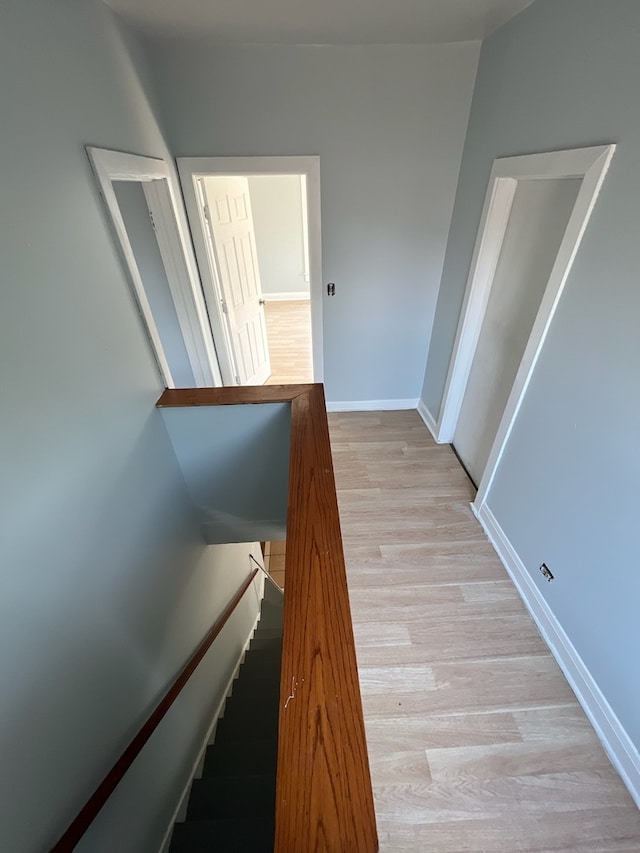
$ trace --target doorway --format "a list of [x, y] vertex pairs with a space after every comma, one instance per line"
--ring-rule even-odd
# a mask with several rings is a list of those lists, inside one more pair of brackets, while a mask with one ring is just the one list
[[145, 330], [161, 376], [166, 387], [204, 387], [222, 385], [210, 326], [188, 234], [187, 222], [174, 183], [175, 179], [166, 161], [88, 146], [87, 151], [125, 264]]
[[177, 160], [206, 301], [209, 311], [224, 385], [293, 384], [322, 381], [322, 300], [320, 258], [319, 158], [315, 157], [185, 158]]
[[544, 180], [521, 180], [517, 185], [480, 332], [466, 386], [452, 444], [473, 482], [477, 485], [481, 478], [511, 389], [552, 268], [580, 187], [580, 180], [575, 177]]
[[494, 161], [479, 228], [435, 435], [439, 442], [455, 442], [478, 487], [474, 508], [478, 513], [484, 504], [591, 214], [615, 150], [615, 145], [601, 146], [498, 159]]
[[313, 382], [313, 372], [307, 216], [306, 179], [304, 175], [257, 175], [248, 178], [266, 325], [267, 340], [271, 365], [271, 374], [266, 384], [292, 384]]

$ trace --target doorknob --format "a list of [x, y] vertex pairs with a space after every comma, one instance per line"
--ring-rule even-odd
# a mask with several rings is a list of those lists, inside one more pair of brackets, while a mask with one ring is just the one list
[[265, 301], [265, 299], [261, 298], [259, 298], [259, 304], [262, 305], [266, 304]]

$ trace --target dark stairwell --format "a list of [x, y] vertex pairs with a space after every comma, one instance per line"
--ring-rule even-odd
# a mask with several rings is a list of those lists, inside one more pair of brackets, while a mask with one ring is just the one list
[[265, 591], [259, 623], [224, 710], [223, 716], [217, 724], [214, 744], [207, 749], [202, 777], [193, 781], [185, 822], [175, 825], [170, 849], [171, 853], [229, 853], [233, 852], [272, 853], [274, 848], [276, 779], [280, 677], [282, 642], [283, 593], [269, 580], [265, 579]]

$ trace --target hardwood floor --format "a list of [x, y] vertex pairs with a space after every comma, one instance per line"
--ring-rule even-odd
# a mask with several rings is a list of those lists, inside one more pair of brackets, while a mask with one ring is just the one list
[[272, 373], [265, 385], [308, 383], [313, 381], [311, 341], [311, 317], [309, 300], [266, 302], [265, 307], [265, 318]]
[[405, 853], [524, 853], [640, 851], [640, 813], [606, 756], [596, 736], [469, 507], [474, 490], [450, 448], [436, 445], [416, 412], [331, 414], [329, 419], [381, 851]]
[[264, 560], [264, 565], [268, 573], [279, 587], [283, 590], [285, 585], [285, 568], [286, 540], [275, 540], [265, 543]]

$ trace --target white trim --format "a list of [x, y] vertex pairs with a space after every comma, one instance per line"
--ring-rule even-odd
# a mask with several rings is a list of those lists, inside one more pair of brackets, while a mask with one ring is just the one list
[[468, 283], [446, 381], [441, 410], [437, 425], [437, 433], [441, 442], [452, 442], [487, 306], [492, 285], [508, 224], [517, 185], [517, 181], [509, 177], [499, 178], [492, 170], [471, 265], [472, 272]]
[[232, 694], [232, 689], [260, 619], [260, 612], [258, 612], [256, 619], [241, 652], [233, 672], [225, 688], [223, 695], [214, 712], [212, 721], [206, 733], [181, 794], [176, 807], [171, 817], [158, 853], [169, 853], [173, 831], [175, 824], [183, 822], [186, 818], [187, 808], [193, 780], [201, 777], [207, 748], [214, 743], [217, 723], [223, 714], [226, 701]]
[[310, 291], [297, 291], [295, 292], [285, 292], [263, 293], [263, 298], [266, 302], [293, 301], [310, 301]]
[[607, 754], [623, 780], [635, 802], [640, 808], [640, 754], [603, 694], [598, 685], [532, 578], [489, 507], [485, 502], [479, 510], [473, 503], [471, 507], [487, 535], [530, 613], [601, 741]]
[[367, 400], [353, 401], [343, 401], [327, 402], [326, 405], [327, 412], [347, 412], [370, 411], [382, 411], [413, 410], [417, 409], [418, 403], [418, 398], [412, 398], [408, 399]]
[[[198, 178], [210, 175], [230, 175], [241, 176], [264, 175], [303, 175], [306, 180], [308, 225], [310, 289], [312, 336], [313, 382], [323, 382], [323, 299], [321, 237], [320, 162], [319, 156], [251, 156], [247, 157], [200, 157], [178, 158], [177, 163], [195, 250], [218, 351], [222, 374], [231, 377], [232, 358], [230, 353], [223, 353], [229, 347], [225, 334], [225, 325], [209, 260], [196, 184]], [[227, 384], [232, 384], [227, 377]]]
[[498, 159], [493, 164], [449, 368], [437, 428], [438, 441], [452, 442], [487, 305], [497, 262], [506, 230], [517, 181], [531, 179], [582, 178], [582, 183], [552, 270], [481, 480], [476, 503], [484, 501], [531, 377], [616, 146], [606, 145], [594, 147]]
[[177, 192], [174, 174], [167, 161], [87, 146], [86, 150], [114, 228], [152, 344], [165, 384], [169, 387], [175, 387], [171, 372], [144, 288], [113, 187], [113, 181], [131, 181], [141, 183], [149, 209], [152, 214], [158, 243], [186, 349], [196, 384], [202, 387], [222, 384], [194, 255], [191, 245], [186, 217]]
[[421, 398], [418, 402], [417, 409], [418, 413], [430, 432], [432, 436], [437, 443], [444, 443], [439, 441], [437, 434], [437, 425], [435, 419], [423, 400]]

